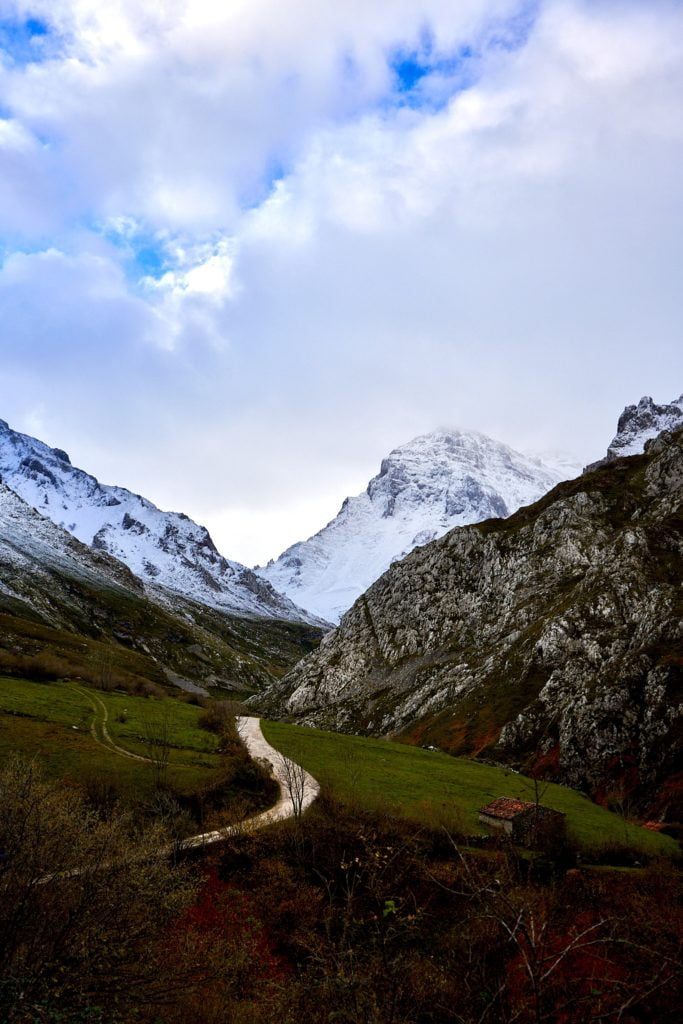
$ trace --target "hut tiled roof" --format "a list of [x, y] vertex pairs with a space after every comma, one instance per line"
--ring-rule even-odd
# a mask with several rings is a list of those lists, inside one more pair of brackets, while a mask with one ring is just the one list
[[494, 800], [485, 806], [479, 809], [479, 813], [503, 820], [513, 820], [519, 813], [535, 806], [535, 804], [518, 799], [512, 798], [501, 797]]

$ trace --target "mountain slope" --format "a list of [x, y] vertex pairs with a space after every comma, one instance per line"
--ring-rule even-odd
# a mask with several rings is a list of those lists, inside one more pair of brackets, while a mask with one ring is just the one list
[[315, 645], [319, 630], [293, 623], [233, 618], [143, 582], [116, 558], [85, 545], [37, 512], [6, 486], [0, 483], [0, 652], [5, 651], [2, 667], [11, 666], [16, 658], [45, 654], [60, 659], [60, 674], [69, 670], [93, 674], [94, 663], [105, 656], [129, 676], [158, 683], [174, 682], [187, 688], [216, 685], [235, 690], [261, 688]]
[[60, 449], [53, 449], [38, 440], [12, 430], [0, 419], [0, 478], [29, 504], [84, 543], [114, 556], [126, 564], [141, 579], [157, 583], [183, 596], [233, 614], [312, 622], [317, 621], [243, 565], [225, 558], [218, 552], [207, 530], [182, 514], [162, 511], [146, 499], [123, 488], [103, 485], [92, 476], [71, 465], [68, 455]]
[[567, 474], [475, 432], [440, 431], [417, 438], [391, 452], [381, 465], [380, 473], [370, 481], [364, 493], [345, 500], [337, 517], [314, 536], [287, 549], [278, 559], [257, 571], [279, 591], [330, 621], [336, 621], [355, 599], [396, 560], [458, 525], [476, 522], [493, 516], [502, 517], [538, 498]]
[[318, 649], [270, 691], [264, 706], [308, 724], [373, 734], [401, 733], [414, 741], [433, 743], [453, 752], [490, 753], [527, 765], [534, 761], [561, 780], [596, 792], [615, 785], [646, 796], [680, 767], [683, 680], [683, 431], [649, 442], [647, 454], [616, 460], [557, 488], [536, 503], [509, 518], [456, 529], [392, 566], [356, 603]]

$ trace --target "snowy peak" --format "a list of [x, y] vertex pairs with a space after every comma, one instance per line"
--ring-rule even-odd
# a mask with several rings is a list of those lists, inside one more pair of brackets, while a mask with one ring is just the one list
[[0, 611], [3, 616], [0, 650], [64, 657], [66, 673], [95, 681], [104, 650], [109, 650], [108, 660], [138, 687], [143, 680], [162, 685], [171, 683], [191, 692], [206, 692], [206, 687], [224, 686], [232, 690], [261, 688], [311, 649], [319, 631], [311, 626], [260, 618], [227, 617], [211, 608], [139, 579], [122, 561], [83, 543], [45, 517], [4, 484], [0, 482]]
[[310, 617], [248, 568], [224, 557], [218, 552], [207, 530], [181, 513], [163, 512], [148, 500], [123, 488], [103, 485], [94, 477], [72, 465], [67, 452], [12, 430], [0, 419], [0, 478], [28, 504], [85, 544], [114, 556], [130, 568], [138, 577], [225, 612], [299, 621], [312, 621]]
[[657, 436], [664, 430], [673, 431], [683, 425], [683, 395], [670, 403], [661, 405], [655, 403], [651, 397], [647, 396], [642, 397], [637, 405], [627, 406], [619, 418], [616, 435], [608, 447], [607, 454], [608, 459], [637, 454], [644, 452], [645, 442]]
[[294, 600], [333, 622], [396, 560], [455, 527], [494, 517], [505, 517], [524, 504], [531, 503], [571, 473], [562, 472], [479, 433], [453, 430], [440, 430], [416, 438], [390, 452], [363, 493], [345, 500], [336, 518], [307, 541], [296, 543], [259, 573]]
[[548, 489], [558, 480], [557, 475], [537, 462], [533, 462], [504, 445], [476, 432], [438, 431], [417, 438], [393, 450], [381, 464], [380, 473], [368, 484], [367, 495], [385, 517], [399, 515], [420, 505], [427, 505], [435, 512], [439, 512], [444, 523], [475, 510], [483, 517], [505, 517], [511, 511], [508, 501], [515, 507], [526, 497], [529, 485], [536, 489], [544, 478]]

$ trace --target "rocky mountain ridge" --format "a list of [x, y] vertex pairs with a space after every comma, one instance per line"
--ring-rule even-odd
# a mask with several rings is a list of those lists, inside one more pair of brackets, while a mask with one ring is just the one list
[[182, 596], [230, 614], [319, 623], [316, 618], [297, 606], [250, 569], [220, 555], [207, 530], [181, 513], [160, 511], [152, 502], [121, 487], [103, 485], [96, 478], [72, 465], [66, 452], [11, 429], [4, 420], [0, 420], [0, 478], [27, 503], [82, 542], [119, 559], [137, 576], [148, 583], [155, 583]]
[[421, 436], [397, 448], [382, 461], [379, 474], [370, 481], [365, 492], [345, 500], [337, 516], [314, 536], [289, 548], [274, 561], [256, 571], [279, 591], [330, 621], [338, 621], [341, 615], [392, 563], [456, 526], [504, 516], [538, 498], [567, 475], [573, 475], [567, 462], [550, 467], [480, 433], [442, 430]]
[[683, 681], [683, 430], [649, 441], [646, 454], [616, 460], [558, 486], [541, 500], [509, 517], [455, 529], [396, 563], [360, 597], [318, 649], [269, 691], [263, 707], [313, 726], [380, 735], [402, 735], [414, 742], [432, 743], [454, 753], [485, 754], [527, 767], [533, 765], [553, 777], [596, 794], [617, 787], [647, 801], [680, 768]]
[[193, 690], [214, 686], [249, 692], [264, 686], [316, 644], [320, 631], [300, 624], [268, 620], [233, 618], [142, 580], [117, 558], [84, 544], [40, 514], [4, 484], [0, 483], [0, 650], [14, 656], [46, 654], [67, 657], [71, 665], [87, 667], [94, 655], [122, 664], [137, 677]]

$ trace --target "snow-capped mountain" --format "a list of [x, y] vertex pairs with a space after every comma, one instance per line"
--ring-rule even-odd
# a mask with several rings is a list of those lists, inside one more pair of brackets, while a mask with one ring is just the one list
[[117, 667], [118, 676], [132, 684], [173, 685], [196, 692], [215, 686], [224, 687], [230, 692], [255, 691], [270, 683], [314, 647], [320, 632], [315, 626], [273, 619], [230, 616], [139, 578], [117, 558], [84, 544], [38, 512], [4, 484], [0, 482], [0, 658], [45, 655], [58, 661], [70, 678], [98, 679], [98, 667], [103, 658]]
[[540, 459], [524, 456], [499, 442], [475, 432], [439, 431], [419, 437], [392, 451], [382, 463], [379, 474], [371, 480], [365, 492], [345, 500], [337, 517], [312, 537], [289, 548], [274, 561], [256, 570], [277, 589], [316, 613], [333, 622], [396, 560], [457, 526], [474, 523], [492, 517], [505, 517], [521, 506], [534, 501], [561, 480], [579, 473], [569, 471], [565, 458], [561, 468], [545, 466]]
[[662, 784], [669, 793], [659, 807], [675, 806], [675, 777], [680, 771], [680, 730], [683, 717], [681, 670], [683, 543], [683, 431], [661, 433], [641, 458], [615, 460], [558, 488], [507, 519], [455, 529], [395, 564], [363, 594], [316, 650], [250, 704], [268, 716], [291, 715], [300, 724], [361, 734], [401, 736], [415, 743], [434, 744], [454, 754], [473, 754], [535, 766], [542, 774], [593, 794], [626, 787], [629, 796], [648, 803]]
[[0, 476], [3, 482], [31, 506], [85, 544], [114, 556], [126, 565], [139, 577], [211, 607], [233, 614], [311, 622], [317, 621], [247, 567], [223, 557], [216, 548], [207, 530], [181, 513], [163, 512], [149, 501], [123, 488], [100, 484], [96, 478], [72, 465], [66, 452], [11, 429], [0, 419]]
[[608, 447], [607, 456], [609, 460], [620, 457], [642, 453], [646, 441], [657, 436], [664, 430], [674, 431], [683, 425], [683, 395], [669, 404], [657, 405], [650, 396], [643, 396], [637, 405], [627, 406], [619, 418], [616, 435]]
[[61, 625], [63, 617], [54, 614], [57, 603], [55, 572], [66, 579], [78, 579], [93, 588], [125, 591], [140, 596], [144, 596], [144, 584], [138, 579], [119, 561], [80, 543], [70, 534], [43, 517], [5, 484], [0, 483], [0, 590], [4, 604], [8, 600], [27, 604], [38, 616], [45, 614]]

